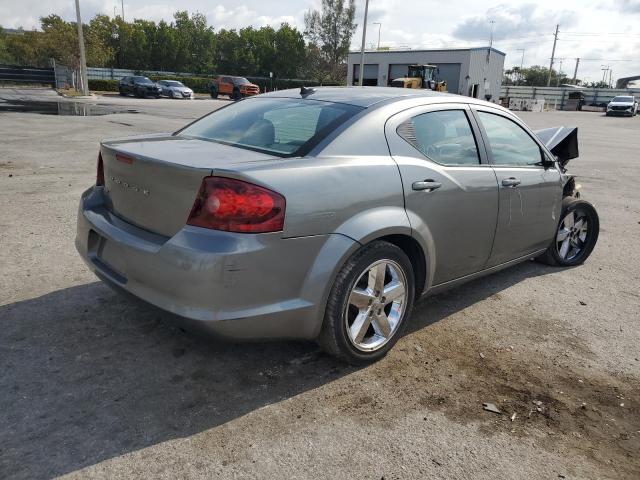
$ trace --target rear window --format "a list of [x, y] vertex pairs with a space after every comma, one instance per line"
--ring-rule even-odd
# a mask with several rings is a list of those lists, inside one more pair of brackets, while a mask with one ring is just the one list
[[215, 111], [181, 130], [178, 135], [203, 139], [280, 156], [296, 156], [303, 155], [341, 124], [363, 109], [351, 105], [303, 99], [269, 98], [253, 98], [241, 101]]

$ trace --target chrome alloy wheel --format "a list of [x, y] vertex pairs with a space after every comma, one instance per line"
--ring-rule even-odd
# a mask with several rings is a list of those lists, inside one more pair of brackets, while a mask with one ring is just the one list
[[588, 234], [588, 223], [586, 215], [579, 210], [569, 211], [560, 224], [556, 238], [556, 247], [560, 258], [564, 260], [571, 260], [577, 257], [585, 247]]
[[394, 335], [400, 324], [408, 298], [406, 277], [400, 265], [394, 261], [387, 259], [383, 259], [375, 262], [365, 269], [353, 286], [343, 315], [348, 336], [353, 346], [359, 350], [369, 352], [376, 351], [387, 343]]

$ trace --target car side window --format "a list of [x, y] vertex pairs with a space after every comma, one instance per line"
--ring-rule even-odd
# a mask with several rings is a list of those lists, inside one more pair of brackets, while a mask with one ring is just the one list
[[480, 161], [474, 136], [466, 114], [463, 110], [443, 110], [418, 115], [402, 123], [398, 128], [397, 132], [405, 140], [430, 159], [438, 163], [446, 165], [478, 165]]
[[499, 115], [491, 113], [479, 111], [478, 115], [486, 133], [493, 157], [493, 164], [498, 165], [531, 166], [540, 164], [542, 157], [542, 151], [538, 144], [526, 133], [524, 129], [509, 119]]
[[223, 83], [232, 83], [231, 78], [229, 77], [223, 77], [222, 80]]

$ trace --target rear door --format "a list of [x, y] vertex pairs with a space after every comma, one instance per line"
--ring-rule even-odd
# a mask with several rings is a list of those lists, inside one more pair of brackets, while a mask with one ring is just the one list
[[391, 153], [399, 167], [403, 184], [406, 209], [412, 226], [425, 241], [433, 245], [436, 257], [429, 259], [434, 269], [432, 285], [443, 283], [482, 270], [490, 255], [496, 225], [498, 209], [498, 188], [495, 173], [488, 163], [480, 135], [468, 105], [453, 103], [444, 105], [434, 105], [411, 108], [393, 116], [386, 122], [385, 131]]
[[219, 87], [219, 93], [226, 94], [224, 95], [229, 95], [233, 92], [233, 88], [232, 81], [230, 77], [221, 77]]
[[494, 266], [532, 253], [547, 247], [552, 240], [559, 218], [562, 196], [562, 186], [560, 173], [556, 166], [545, 166], [543, 160], [546, 153], [535, 136], [516, 117], [497, 109], [481, 106], [471, 106], [485, 138], [488, 156], [496, 175], [499, 188], [499, 217], [492, 254], [486, 267]]

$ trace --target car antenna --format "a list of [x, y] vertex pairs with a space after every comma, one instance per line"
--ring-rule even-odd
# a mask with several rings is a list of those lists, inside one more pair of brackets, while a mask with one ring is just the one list
[[303, 85], [302, 87], [301, 85], [300, 95], [302, 96], [306, 96], [316, 92], [316, 89], [311, 87], [306, 87]]

